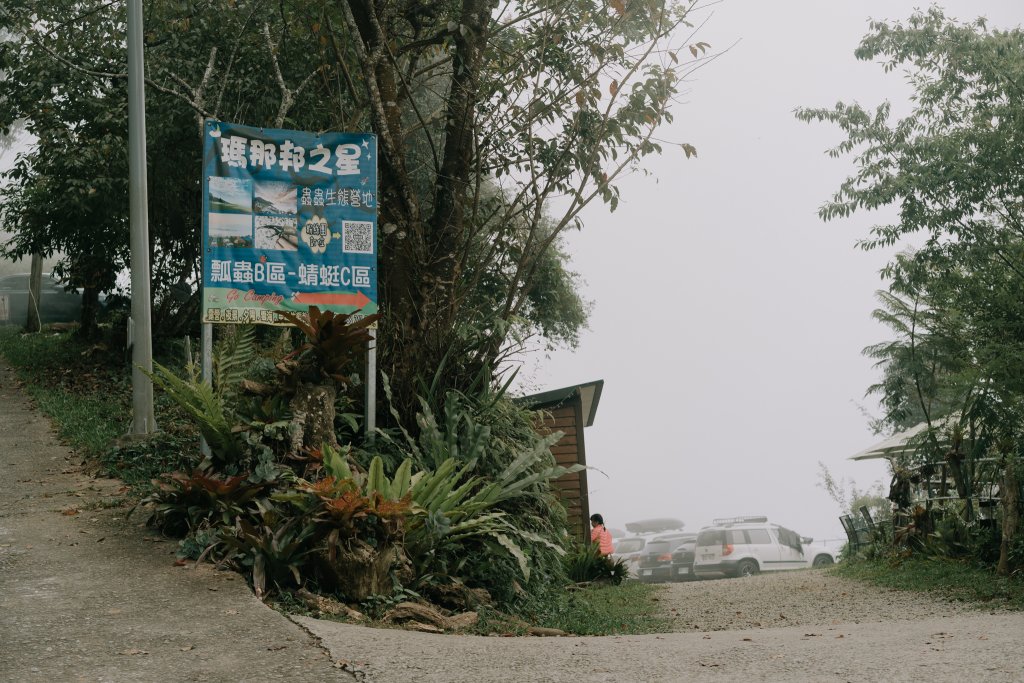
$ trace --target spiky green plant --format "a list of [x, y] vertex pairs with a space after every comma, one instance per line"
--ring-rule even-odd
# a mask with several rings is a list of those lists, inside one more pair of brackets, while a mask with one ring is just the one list
[[215, 391], [220, 396], [231, 393], [246, 376], [257, 354], [255, 325], [244, 325], [238, 326], [228, 325], [213, 349], [212, 360], [214, 371]]
[[188, 379], [182, 379], [169, 369], [155, 361], [153, 373], [147, 373], [155, 385], [161, 389], [174, 401], [186, 411], [196, 424], [211, 450], [211, 456], [218, 469], [238, 463], [245, 454], [245, 446], [236, 429], [238, 422], [224, 398], [208, 383], [199, 379], [194, 370], [190, 370]]
[[624, 560], [602, 555], [595, 544], [579, 545], [575, 550], [565, 556], [565, 567], [568, 577], [575, 582], [607, 582], [618, 586], [628, 575], [628, 567]]

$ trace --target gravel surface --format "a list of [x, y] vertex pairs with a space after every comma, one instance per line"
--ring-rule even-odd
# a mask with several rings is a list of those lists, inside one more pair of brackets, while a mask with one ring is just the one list
[[676, 633], [629, 636], [545, 638], [510, 638], [424, 634], [397, 630], [378, 630], [302, 617], [295, 618], [326, 645], [333, 657], [351, 667], [364, 683], [467, 683], [518, 681], [563, 683], [713, 681], [830, 682], [925, 681], [929, 683], [961, 683], [966, 680], [983, 680], [989, 683], [1024, 681], [1024, 667], [1018, 654], [1024, 644], [1024, 614], [1017, 612], [986, 613], [973, 607], [941, 601], [922, 595], [880, 589], [831, 575], [825, 570], [804, 570], [733, 579], [663, 585], [657, 600], [675, 621]]
[[674, 631], [710, 631], [814, 625], [849, 624], [919, 620], [936, 617], [945, 617], [977, 609], [964, 604], [937, 599], [926, 595], [873, 587], [834, 575], [823, 568], [765, 574], [744, 578], [664, 584], [659, 599], [667, 614], [674, 619]]

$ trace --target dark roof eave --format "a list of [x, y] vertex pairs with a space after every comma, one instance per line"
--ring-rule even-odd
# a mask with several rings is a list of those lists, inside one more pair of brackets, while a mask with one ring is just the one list
[[589, 427], [593, 425], [603, 388], [604, 380], [596, 380], [594, 381], [519, 397], [515, 400], [522, 403], [528, 407], [536, 409], [557, 406], [579, 394], [583, 403], [585, 426]]

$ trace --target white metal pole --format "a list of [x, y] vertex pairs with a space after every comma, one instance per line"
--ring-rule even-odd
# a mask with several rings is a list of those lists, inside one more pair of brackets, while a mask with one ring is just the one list
[[368, 445], [375, 441], [376, 395], [377, 372], [376, 365], [376, 328], [371, 328], [369, 332], [371, 337], [367, 344], [365, 387], [365, 435]]
[[[212, 386], [213, 381], [212, 368], [213, 323], [202, 323], [201, 328], [201, 372], [202, 380]], [[211, 453], [210, 448], [204, 437], [200, 436], [200, 443], [201, 451], [204, 456], [209, 456]]]
[[141, 0], [128, 0], [128, 98], [129, 120], [129, 170], [131, 281], [132, 298], [131, 315], [134, 325], [134, 342], [132, 348], [133, 434], [145, 434], [156, 431], [152, 382], [146, 373], [152, 371], [151, 308], [148, 224], [144, 73], [142, 41], [142, 26], [143, 22]]

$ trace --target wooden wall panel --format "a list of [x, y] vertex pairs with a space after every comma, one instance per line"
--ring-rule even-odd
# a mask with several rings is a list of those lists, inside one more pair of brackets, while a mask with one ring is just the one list
[[[583, 428], [582, 405], [580, 397], [577, 395], [554, 407], [538, 406], [536, 428], [539, 434], [548, 435], [556, 431], [563, 432], [563, 437], [550, 448], [557, 464], [566, 467], [576, 464], [586, 464], [583, 437]], [[554, 488], [567, 510], [569, 530], [582, 542], [589, 542], [589, 508], [587, 494], [586, 471], [564, 475], [554, 482]]]

